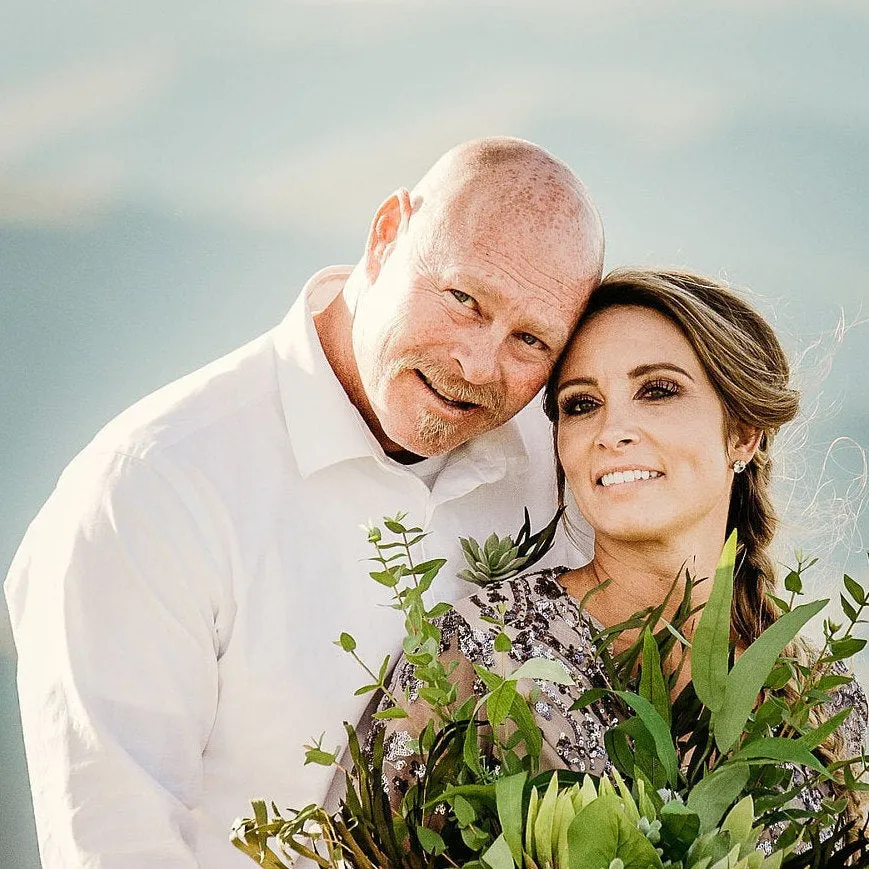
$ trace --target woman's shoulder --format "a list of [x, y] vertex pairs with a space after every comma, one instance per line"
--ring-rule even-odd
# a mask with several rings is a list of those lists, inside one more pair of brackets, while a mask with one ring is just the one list
[[530, 642], [535, 639], [548, 644], [553, 637], [560, 637], [570, 643], [588, 644], [597, 625], [581, 612], [578, 603], [569, 594], [560, 581], [560, 577], [569, 571], [568, 567], [553, 567], [490, 583], [456, 602], [447, 620], [454, 626], [495, 635], [503, 628], [513, 639], [520, 635]]

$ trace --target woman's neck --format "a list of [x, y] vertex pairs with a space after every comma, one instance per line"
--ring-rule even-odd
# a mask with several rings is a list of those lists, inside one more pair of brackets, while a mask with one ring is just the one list
[[579, 598], [608, 581], [608, 585], [590, 598], [587, 605], [588, 612], [606, 627], [625, 621], [638, 611], [657, 606], [667, 599], [663, 617], [670, 620], [683, 598], [687, 574], [695, 580], [707, 579], [692, 588], [691, 600], [694, 606], [705, 603], [710, 593], [712, 580], [724, 541], [723, 529], [719, 539], [710, 539], [715, 535], [706, 535], [706, 539], [669, 541], [665, 543], [617, 541], [597, 536], [594, 557], [588, 565], [567, 575], [565, 585], [572, 596]]

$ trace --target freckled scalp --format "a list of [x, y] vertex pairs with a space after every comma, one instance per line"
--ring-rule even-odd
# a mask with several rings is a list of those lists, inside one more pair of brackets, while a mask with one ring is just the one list
[[446, 153], [418, 183], [411, 194], [415, 217], [429, 237], [425, 246], [436, 249], [442, 245], [445, 236], [460, 233], [508, 253], [521, 249], [534, 252], [532, 259], [552, 264], [545, 271], [560, 277], [568, 285], [578, 284], [590, 289], [599, 282], [603, 263], [604, 244], [602, 223], [586, 187], [565, 164], [538, 146], [520, 139], [500, 137], [466, 142]]

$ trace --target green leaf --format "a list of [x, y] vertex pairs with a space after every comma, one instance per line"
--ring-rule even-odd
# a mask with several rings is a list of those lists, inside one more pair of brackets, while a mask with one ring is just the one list
[[595, 702], [608, 694], [608, 689], [602, 688], [592, 688], [583, 692], [577, 700], [570, 706], [569, 711], [576, 711], [581, 710], [592, 703]]
[[750, 794], [743, 798], [729, 811], [722, 824], [720, 829], [730, 831], [736, 842], [746, 843], [751, 835], [754, 818], [754, 804]]
[[355, 639], [349, 634], [345, 632], [342, 632], [335, 644], [340, 646], [345, 652], [351, 652], [355, 650], [357, 645]]
[[786, 663], [782, 663], [775, 666], [772, 670], [764, 683], [765, 687], [775, 691], [784, 688], [792, 678], [792, 672]]
[[733, 574], [737, 542], [735, 529], [728, 538], [719, 560], [709, 598], [703, 610], [693, 638], [692, 651], [692, 680], [697, 696], [710, 711], [714, 712], [722, 707], [727, 681], [731, 624], [731, 606], [733, 590]]
[[386, 675], [390, 661], [390, 655], [387, 654], [384, 659], [381, 665], [378, 675], [378, 681], [382, 684]]
[[446, 559], [442, 558], [438, 558], [419, 563], [414, 566], [411, 572], [412, 574], [419, 575], [432, 571], [436, 572], [440, 570], [446, 562]]
[[671, 707], [669, 693], [664, 682], [658, 646], [650, 630], [646, 628], [643, 633], [643, 647], [640, 685], [639, 690], [640, 695], [650, 702], [669, 727], [671, 720]]
[[697, 838], [700, 828], [700, 819], [698, 815], [680, 802], [674, 800], [665, 804], [660, 811], [661, 831], [662, 839], [668, 843], [673, 852], [672, 856], [680, 860], [687, 852], [693, 842]]
[[826, 767], [816, 758], [801, 740], [778, 737], [769, 737], [756, 740], [746, 745], [733, 755], [730, 762], [740, 762], [761, 758], [797, 764], [817, 770], [827, 777]]
[[373, 571], [369, 573], [369, 576], [376, 581], [381, 584], [388, 587], [395, 587], [398, 582], [398, 578], [389, 570], [385, 570], [383, 571]]
[[375, 683], [362, 686], [354, 692], [354, 696], [360, 696], [371, 692], [380, 688], [380, 683]]
[[558, 774], [556, 771], [551, 777], [548, 786], [538, 807], [536, 819], [534, 825], [534, 833], [535, 849], [538, 863], [542, 866], [551, 865], [553, 858], [553, 825], [558, 794]]
[[[721, 752], [725, 752], [731, 747], [741, 734], [763, 686], [784, 647], [793, 639], [810, 619], [824, 608], [829, 600], [822, 600], [800, 606], [783, 615], [760, 635], [736, 661], [731, 671], [726, 678], [723, 699], [712, 712], [712, 727], [716, 743]], [[692, 657], [692, 668], [697, 655], [696, 642]]]
[[857, 622], [858, 617], [856, 610], [843, 594], [840, 594], [840, 600], [842, 609], [845, 614], [852, 622]]
[[790, 607], [789, 603], [778, 597], [772, 594], [767, 594], [767, 597], [774, 603], [781, 613], [785, 613], [790, 611]]
[[797, 571], [790, 571], [786, 577], [785, 576], [784, 584], [787, 591], [797, 594], [801, 594], [803, 589], [801, 577]]
[[429, 853], [437, 855], [442, 853], [445, 848], [445, 844], [441, 836], [435, 831], [420, 825], [415, 828], [417, 837], [423, 850]]
[[496, 804], [499, 821], [506, 841], [513, 859], [517, 867], [522, 867], [522, 849], [523, 815], [522, 811], [524, 786], [527, 776], [526, 772], [497, 779], [495, 785]]
[[847, 574], [844, 574], [844, 583], [848, 591], [856, 603], [861, 606], [866, 603], [866, 593], [860, 584]]
[[[477, 853], [491, 842], [491, 835], [487, 832], [473, 825], [471, 825], [461, 828], [461, 837], [463, 841], [471, 851]], [[485, 865], [481, 863], [481, 867]]]
[[391, 707], [377, 712], [372, 715], [372, 718], [379, 720], [384, 720], [405, 718], [409, 717], [406, 711], [400, 707]]
[[669, 725], [662, 717], [651, 703], [643, 697], [628, 691], [616, 691], [615, 694], [620, 697], [633, 708], [654, 741], [657, 756], [661, 763], [667, 780], [672, 785], [676, 786], [678, 774], [678, 764], [676, 752], [670, 733]]
[[654, 847], [644, 835], [626, 819], [619, 799], [615, 795], [598, 797], [583, 808], [575, 817], [568, 830], [568, 844], [570, 859], [569, 869], [601, 869], [609, 866], [612, 860], [617, 857], [622, 860], [625, 869], [662, 869], [663, 864]]
[[451, 610], [452, 608], [451, 604], [444, 602], [438, 602], [431, 610], [427, 612], [427, 617], [431, 619], [436, 619], [442, 616]]
[[528, 755], [535, 761], [539, 757], [542, 747], [542, 735], [539, 727], [524, 698], [517, 692], [510, 712], [513, 721], [522, 734]]
[[384, 524], [393, 534], [404, 534], [409, 531], [400, 522], [398, 516], [394, 519], [384, 518]]
[[502, 832], [494, 841], [487, 851], [482, 855], [481, 859], [492, 869], [513, 869], [514, 861], [511, 849]]
[[824, 658], [824, 662], [830, 662], [847, 659], [860, 652], [866, 646], [867, 640], [851, 637], [847, 637], [840, 640], [833, 641], [830, 645], [830, 654]]
[[797, 741], [801, 745], [807, 749], [811, 750], [819, 746], [847, 719], [851, 712], [851, 708], [840, 710], [840, 711], [816, 728], [802, 735]]
[[688, 809], [696, 813], [700, 820], [701, 834], [716, 827], [726, 811], [738, 796], [748, 782], [750, 771], [747, 764], [729, 764], [716, 770], [700, 780], [691, 791], [686, 802]]
[[470, 802], [458, 793], [449, 800], [459, 825], [463, 827], [467, 826], [475, 821], [477, 817], [476, 812]]
[[504, 653], [502, 652], [509, 652], [512, 647], [511, 639], [502, 631], [496, 636], [493, 645], [494, 652]]
[[490, 724], [494, 727], [498, 726], [505, 721], [509, 713], [517, 693], [515, 683], [511, 680], [506, 680], [489, 695], [486, 701], [487, 714]]
[[477, 726], [472, 720], [467, 727], [463, 744], [463, 758], [466, 765], [478, 776], [482, 776], [482, 768], [480, 762], [480, 749], [477, 738]]
[[521, 678], [540, 679], [557, 684], [569, 686], [575, 684], [562, 662], [541, 657], [533, 657], [526, 661], [510, 674], [510, 679], [517, 680]]
[[318, 748], [313, 748], [306, 751], [304, 765], [313, 764], [328, 766], [333, 765], [337, 757], [337, 752], [331, 753]]

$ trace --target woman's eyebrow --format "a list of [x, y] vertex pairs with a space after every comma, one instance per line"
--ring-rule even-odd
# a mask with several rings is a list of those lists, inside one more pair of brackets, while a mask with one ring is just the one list
[[627, 373], [629, 377], [634, 378], [640, 377], [654, 371], [663, 370], [672, 371], [683, 375], [693, 381], [694, 379], [688, 372], [679, 366], [671, 363], [662, 362], [656, 363], [649, 363], [637, 366]]

